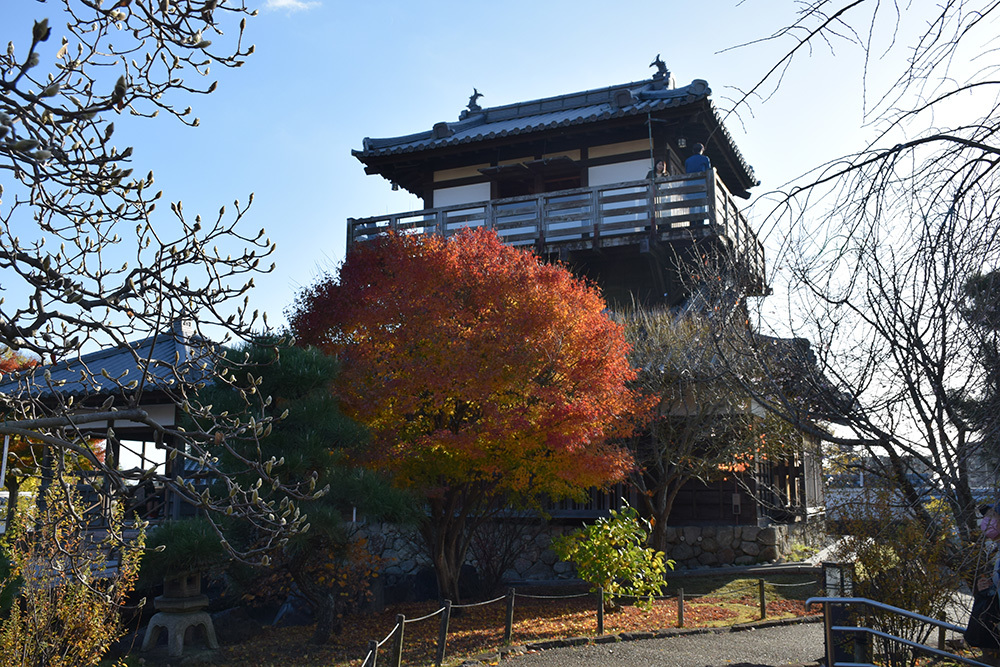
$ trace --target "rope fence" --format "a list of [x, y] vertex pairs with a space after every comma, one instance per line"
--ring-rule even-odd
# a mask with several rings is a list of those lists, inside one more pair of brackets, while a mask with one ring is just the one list
[[[375, 667], [377, 657], [378, 649], [395, 636], [397, 632], [402, 630], [402, 623], [397, 620], [397, 624], [381, 642], [374, 640], [369, 641], [369, 650], [362, 663], [362, 667], [370, 666]], [[400, 649], [402, 643], [400, 641]]]
[[[406, 625], [425, 621], [437, 616], [441, 616], [434, 665], [440, 667], [444, 661], [449, 627], [452, 610], [480, 607], [506, 601], [506, 609], [502, 645], [511, 645], [514, 621], [515, 599], [520, 598], [536, 600], [566, 600], [594, 596], [596, 600], [596, 636], [604, 636], [605, 591], [600, 587], [594, 592], [564, 595], [541, 595], [518, 593], [512, 586], [506, 595], [482, 602], [458, 605], [453, 605], [450, 600], [445, 600], [442, 607], [422, 617], [407, 620], [402, 614], [397, 615], [395, 626], [382, 641], [370, 640], [368, 650], [361, 667], [376, 667], [380, 648], [392, 640], [388, 656], [389, 667], [401, 667], [404, 642], [404, 630]], [[753, 583], [737, 589], [700, 595], [685, 595], [684, 588], [678, 588], [675, 596], [641, 596], [641, 598], [662, 601], [677, 600], [677, 628], [683, 628], [685, 603], [707, 597], [715, 598], [736, 596], [745, 597], [744, 593], [756, 591], [760, 620], [767, 619], [767, 606], [766, 585], [785, 588], [807, 586], [817, 587], [818, 583], [814, 581], [784, 584], [780, 583], [768, 583], [762, 578]]]
[[477, 603], [472, 603], [461, 605], [454, 605], [453, 608], [471, 608], [475, 607], [484, 606], [498, 602], [504, 600], [506, 596], [502, 596], [491, 600], [485, 601]]

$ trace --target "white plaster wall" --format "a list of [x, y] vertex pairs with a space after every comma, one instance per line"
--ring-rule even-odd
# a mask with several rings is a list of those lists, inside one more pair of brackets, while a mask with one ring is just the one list
[[627, 181], [644, 179], [649, 171], [650, 165], [649, 160], [637, 160], [633, 161], [590, 167], [588, 171], [589, 186], [599, 186]]
[[454, 205], [488, 201], [490, 198], [490, 183], [477, 183], [468, 185], [436, 189], [433, 195], [433, 207], [435, 208]]

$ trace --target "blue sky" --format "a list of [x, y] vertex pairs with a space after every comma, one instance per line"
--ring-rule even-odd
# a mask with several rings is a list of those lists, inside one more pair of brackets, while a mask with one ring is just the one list
[[[257, 50], [242, 69], [216, 72], [220, 85], [215, 94], [190, 100], [202, 126], [192, 129], [165, 118], [139, 124], [123, 123], [122, 142], [135, 144], [134, 165], [137, 174], [152, 169], [170, 201], [182, 199], [186, 213], [214, 217], [220, 206], [256, 193], [245, 230], [263, 227], [278, 244], [276, 272], [258, 280], [252, 306], [268, 312], [272, 324], [280, 323], [297, 290], [343, 260], [346, 218], [419, 209], [419, 201], [375, 176], [367, 176], [350, 151], [361, 147], [364, 136], [392, 136], [425, 130], [441, 120], [456, 120], [475, 86], [484, 96], [479, 104], [492, 106], [648, 78], [654, 72], [648, 66], [659, 53], [681, 86], [695, 79], [707, 79], [718, 107], [727, 109], [738, 88], [751, 88], [791, 43], [767, 43], [726, 51], [731, 47], [769, 35], [793, 18], [794, 4], [767, 0], [706, 0], [700, 3], [564, 0], [486, 2], [265, 0], [246, 34]], [[779, 91], [766, 102], [759, 100], [726, 123], [735, 140], [763, 183], [759, 192], [778, 187], [811, 166], [857, 146], [863, 111], [858, 63], [845, 47], [834, 54], [819, 48], [789, 70]], [[3, 37], [30, 35], [31, 20], [49, 15], [59, 37], [58, 1], [5, 0]]]

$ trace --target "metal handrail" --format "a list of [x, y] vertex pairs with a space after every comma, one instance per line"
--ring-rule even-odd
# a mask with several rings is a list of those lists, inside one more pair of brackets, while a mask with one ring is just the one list
[[878, 667], [870, 663], [848, 662], [835, 662], [834, 657], [834, 645], [833, 636], [835, 632], [850, 633], [865, 633], [900, 643], [915, 649], [977, 667], [992, 667], [984, 663], [923, 644], [863, 626], [833, 626], [830, 611], [832, 605], [860, 604], [956, 632], [964, 632], [965, 628], [938, 619], [934, 619], [923, 615], [866, 598], [844, 597], [811, 597], [805, 601], [806, 609], [815, 604], [824, 604], [824, 633], [826, 664], [831, 667]]

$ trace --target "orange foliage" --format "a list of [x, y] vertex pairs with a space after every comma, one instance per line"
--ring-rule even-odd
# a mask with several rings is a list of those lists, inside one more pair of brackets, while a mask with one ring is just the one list
[[[16, 490], [21, 482], [19, 478], [29, 476], [35, 473], [43, 453], [43, 446], [37, 441], [19, 435], [11, 436], [8, 444], [7, 479], [0, 480], [0, 484]], [[19, 370], [29, 369], [38, 365], [38, 359], [13, 351], [9, 348], [1, 348], [0, 353], [0, 379], [3, 375]], [[102, 439], [91, 439], [87, 442], [98, 461], [104, 462], [106, 453], [106, 441]], [[77, 462], [85, 469], [89, 468], [85, 459], [81, 458]], [[0, 447], [2, 447], [2, 438], [0, 438]]]
[[25, 356], [8, 348], [2, 348], [0, 351], [0, 376], [9, 372], [17, 370], [30, 368], [38, 364], [37, 359]]
[[620, 326], [609, 319], [598, 291], [560, 266], [542, 264], [532, 253], [504, 246], [492, 231], [467, 230], [451, 239], [391, 235], [351, 250], [337, 280], [330, 275], [299, 296], [289, 316], [298, 340], [342, 357], [343, 366], [337, 384], [348, 414], [372, 428], [375, 440], [368, 464], [393, 471], [398, 484], [434, 494], [433, 486], [492, 480], [507, 492], [563, 494], [622, 478], [631, 464], [628, 454], [607, 440], [625, 429], [625, 416], [637, 410], [636, 398], [625, 384], [636, 375], [626, 359], [627, 347]]

